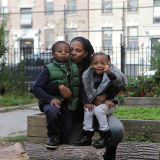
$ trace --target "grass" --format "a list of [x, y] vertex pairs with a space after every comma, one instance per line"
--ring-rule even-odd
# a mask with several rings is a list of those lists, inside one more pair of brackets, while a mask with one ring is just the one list
[[23, 133], [27, 131], [20, 131], [18, 132], [13, 132], [9, 134], [12, 135], [19, 133]]
[[8, 142], [20, 142], [27, 141], [27, 136], [24, 136], [20, 135], [22, 136], [10, 137], [5, 137], [3, 141]]
[[121, 119], [132, 119], [147, 120], [160, 120], [160, 108], [154, 108], [148, 107], [150, 108], [140, 107], [138, 106], [134, 108], [130, 108], [126, 106], [121, 106], [123, 107], [117, 107], [117, 108], [114, 114], [113, 115], [118, 118]]
[[20, 106], [29, 104], [38, 103], [38, 101], [33, 94], [29, 93], [24, 93], [24, 95], [22, 96], [14, 95], [10, 94], [12, 95], [5, 95], [1, 96], [0, 101], [0, 108], [4, 107], [15, 106]]

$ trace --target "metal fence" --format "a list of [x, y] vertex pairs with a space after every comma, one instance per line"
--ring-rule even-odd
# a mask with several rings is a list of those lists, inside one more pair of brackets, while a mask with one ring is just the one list
[[[20, 66], [25, 69], [24, 70], [25, 81], [28, 83], [32, 84], [38, 77], [45, 65], [53, 62], [53, 58], [51, 52], [46, 51], [45, 48], [40, 48], [37, 50], [42, 50], [42, 52], [34, 55], [34, 51], [29, 50], [28, 53], [26, 48], [24, 54], [21, 52], [23, 48], [18, 49], [15, 51], [14, 49], [10, 48], [10, 52], [4, 56], [3, 57], [3, 62], [4, 60], [6, 66], [17, 68], [17, 72], [18, 70], [19, 64], [24, 66]], [[134, 77], [141, 76], [145, 75], [150, 68], [151, 68], [150, 58], [150, 53], [149, 48], [139, 48], [136, 51], [130, 50], [130, 54], [127, 54], [126, 57], [127, 62], [124, 67], [125, 75], [128, 76]], [[110, 52], [111, 62], [118, 67], [121, 60], [118, 55], [121, 54], [121, 47], [117, 47], [115, 48], [111, 48], [115, 50], [115, 52], [114, 53]], [[94, 50], [99, 51], [108, 52], [109, 49], [97, 48]], [[1, 64], [0, 62], [0, 66], [1, 68]], [[16, 60], [19, 59], [18, 61]]]
[[[12, 23], [11, 28], [12, 33], [9, 38], [9, 44], [10, 48], [8, 53], [5, 55], [7, 63], [15, 65], [26, 59], [29, 54], [40, 54], [40, 60], [43, 55], [42, 52], [46, 53], [50, 53], [50, 49], [53, 43], [59, 40], [65, 40], [69, 43], [72, 38], [76, 36], [82, 36], [89, 39], [94, 48], [95, 52], [101, 51], [109, 53], [111, 57], [112, 63], [116, 65], [127, 76], [137, 77], [138, 76], [145, 75], [151, 68], [150, 58], [152, 53], [154, 52], [154, 44], [160, 44], [160, 11], [158, 10], [160, 6], [149, 2], [147, 7], [145, 3], [140, 3], [134, 7], [129, 6], [129, 2], [113, 2], [111, 7], [107, 8], [104, 7], [101, 2], [98, 1], [93, 3], [77, 5], [77, 9], [71, 9], [66, 5], [54, 5], [54, 9], [49, 11], [44, 11], [44, 7], [34, 7], [31, 11], [23, 12], [16, 12], [15, 8], [10, 8], [10, 18]], [[32, 67], [25, 65], [25, 70], [26, 81], [34, 82], [37, 77], [41, 69], [37, 69], [37, 60]], [[22, 23], [24, 20], [22, 14], [28, 14], [32, 15], [32, 23], [29, 29], [21, 29], [24, 27], [28, 27]], [[76, 1], [79, 3], [79, 0]]]

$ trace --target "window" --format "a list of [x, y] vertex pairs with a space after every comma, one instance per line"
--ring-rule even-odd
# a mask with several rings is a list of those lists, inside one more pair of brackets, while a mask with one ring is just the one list
[[128, 0], [128, 11], [138, 11], [138, 0]]
[[[103, 32], [102, 31], [103, 35], [102, 37], [103, 39], [103, 48], [104, 50], [108, 50], [108, 52], [110, 52], [112, 48], [112, 30], [111, 32], [112, 28], [110, 27], [104, 27], [102, 28]], [[109, 31], [104, 31], [107, 30]]]
[[155, 5], [154, 10], [154, 14], [153, 17], [154, 15], [153, 19], [153, 23], [160, 23], [160, 0], [154, 0], [154, 7]]
[[68, 13], [71, 14], [76, 13], [77, 5], [76, 4], [76, 0], [68, 0], [68, 11], [69, 9]]
[[24, 13], [22, 14], [21, 15], [21, 19], [20, 23], [21, 25], [21, 29], [31, 29], [32, 27], [32, 12], [31, 14], [32, 10], [33, 9], [28, 8], [28, 10], [26, 7], [25, 9], [21, 9], [21, 13]]
[[[73, 31], [73, 32], [68, 32], [68, 43], [70, 43], [71, 40], [78, 35], [76, 34], [77, 29], [76, 28], [69, 28], [68, 31]], [[75, 32], [74, 31], [75, 31]]]
[[45, 0], [45, 10], [47, 11], [46, 14], [47, 15], [52, 15], [53, 13], [53, 0]]
[[[0, 6], [1, 8], [0, 7], [1, 13], [9, 13], [8, 12], [8, 0], [1, 0], [0, 2]], [[8, 15], [4, 14], [5, 15], [2, 14], [1, 17], [4, 17], [2, 16], [6, 17]]]
[[102, 0], [102, 7], [106, 9], [104, 9], [101, 11], [104, 13], [111, 13], [112, 11], [112, 0]]
[[128, 27], [128, 49], [129, 49], [133, 50], [138, 48], [138, 27]]
[[51, 50], [52, 46], [54, 42], [54, 31], [51, 29], [49, 29], [45, 31], [45, 39], [46, 45], [46, 49]]

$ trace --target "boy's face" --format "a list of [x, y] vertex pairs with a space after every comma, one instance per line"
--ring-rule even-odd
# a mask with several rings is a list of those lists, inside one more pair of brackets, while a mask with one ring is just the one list
[[108, 64], [108, 60], [106, 56], [104, 55], [103, 55], [98, 54], [94, 56], [92, 60], [91, 67], [91, 69], [92, 67], [94, 71], [98, 74], [102, 74], [104, 71], [105, 65]]
[[66, 44], [64, 43], [60, 43], [56, 45], [55, 48], [55, 53], [52, 53], [53, 58], [54, 57], [56, 61], [61, 63], [62, 62], [67, 62], [70, 56], [69, 50], [69, 46]]

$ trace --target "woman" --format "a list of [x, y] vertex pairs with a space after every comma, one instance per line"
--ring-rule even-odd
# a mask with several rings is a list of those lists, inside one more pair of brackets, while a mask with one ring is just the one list
[[[94, 52], [94, 50], [90, 42], [90, 41], [83, 37], [76, 37], [71, 40], [70, 44], [71, 52], [71, 61], [76, 64], [77, 64], [80, 74], [80, 78], [82, 78], [82, 75], [85, 70], [90, 66], [90, 58], [91, 56]], [[116, 147], [117, 149], [118, 144], [122, 141], [124, 133], [124, 128], [122, 124], [117, 118], [112, 115], [108, 115], [110, 116], [107, 116], [109, 126], [112, 133], [112, 135], [105, 152], [103, 156], [104, 160], [110, 160], [115, 159]], [[125, 76], [120, 72], [122, 79], [122, 86], [116, 87], [112, 85], [111, 85], [104, 94], [98, 96], [94, 99], [94, 103], [95, 105], [99, 105], [105, 102], [107, 106], [114, 106], [114, 104], [108, 99], [113, 99], [120, 91], [125, 85], [125, 83], [123, 83], [123, 81], [126, 82]], [[53, 95], [58, 92], [63, 93], [61, 92], [65, 93], [65, 87], [62, 85], [58, 83], [47, 83], [45, 91], [49, 94]], [[75, 118], [75, 122], [80, 122], [81, 126], [83, 121], [84, 113], [83, 105], [81, 104], [80, 103], [77, 111], [77, 115]], [[98, 131], [98, 123], [95, 121], [94, 125], [95, 131]], [[77, 128], [75, 131], [77, 134], [81, 132]], [[69, 95], [65, 94], [64, 97], [69, 97], [72, 95]], [[75, 132], [74, 134], [70, 133], [75, 136]]]

